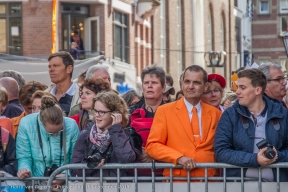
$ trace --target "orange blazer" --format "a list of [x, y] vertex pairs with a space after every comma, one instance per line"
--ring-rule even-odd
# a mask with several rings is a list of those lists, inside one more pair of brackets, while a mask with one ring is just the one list
[[[183, 98], [177, 101], [159, 106], [156, 112], [150, 132], [147, 142], [146, 149], [147, 154], [155, 160], [170, 163], [177, 164], [177, 159], [183, 156], [192, 157], [196, 163], [205, 162], [215, 162], [214, 149], [214, 138], [216, 127], [222, 113], [219, 109], [201, 102], [202, 108], [202, 136], [201, 143], [197, 146], [194, 140], [191, 124], [183, 96]], [[204, 176], [204, 169], [197, 169], [197, 168], [190, 171], [191, 176]], [[173, 169], [173, 176], [187, 176], [187, 172], [183, 169]], [[216, 169], [208, 169], [208, 176], [214, 176]], [[163, 173], [165, 177], [170, 175], [169, 169], [165, 169]]]

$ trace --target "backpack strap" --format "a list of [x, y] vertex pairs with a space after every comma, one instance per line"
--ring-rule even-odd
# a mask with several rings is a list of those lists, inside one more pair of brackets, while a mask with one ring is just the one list
[[280, 123], [278, 119], [272, 119], [272, 123], [273, 127], [275, 130], [276, 131], [277, 131], [278, 135], [279, 143], [278, 141], [279, 145], [279, 148], [283, 147], [282, 146], [282, 136], [280, 130]]
[[130, 127], [127, 127], [124, 131], [128, 137], [130, 144], [136, 155], [136, 159], [138, 159], [138, 158], [142, 153], [142, 141], [143, 143], [141, 136], [136, 132], [134, 128]]
[[9, 131], [8, 131], [0, 126], [1, 130], [1, 140], [2, 144], [4, 153], [6, 150], [7, 144], [8, 146], [9, 138]]
[[[279, 142], [279, 148], [283, 147], [282, 146], [282, 136], [280, 130], [280, 123], [278, 119], [273, 119], [271, 120], [272, 122], [273, 127], [278, 134], [278, 140], [279, 138], [278, 144]], [[252, 139], [254, 138], [248, 134], [249, 123], [248, 119], [247, 121], [242, 120], [245, 119], [241, 116], [243, 115], [240, 115], [240, 119], [243, 127], [245, 130], [247, 135]]]

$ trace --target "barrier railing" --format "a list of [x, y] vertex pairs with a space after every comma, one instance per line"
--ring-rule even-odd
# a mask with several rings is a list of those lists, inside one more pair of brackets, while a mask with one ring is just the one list
[[[52, 173], [48, 181], [47, 186], [51, 186], [55, 176], [59, 174], [65, 170], [78, 169], [82, 169], [83, 177], [71, 177], [66, 174], [65, 178], [58, 178], [57, 179], [66, 180], [66, 188], [68, 192], [71, 184], [69, 181], [78, 181], [82, 180], [83, 184], [82, 183], [81, 189], [86, 192], [87, 186], [86, 187], [87, 181], [99, 181], [99, 188], [100, 192], [103, 192], [105, 187], [103, 185], [104, 181], [108, 181], [110, 185], [116, 183], [117, 192], [121, 192], [121, 183], [128, 182], [134, 184], [134, 191], [137, 192], [139, 191], [138, 183], [142, 184], [143, 181], [151, 183], [151, 191], [155, 192], [155, 185], [163, 185], [163, 181], [169, 182], [169, 191], [172, 192], [174, 187], [172, 185], [179, 185], [172, 181], [175, 180], [180, 180], [187, 181], [187, 186], [186, 190], [189, 192], [191, 191], [191, 186], [196, 185], [195, 183], [200, 183], [198, 182], [189, 182], [195, 180], [200, 181], [201, 184], [204, 185], [205, 192], [208, 192], [208, 188], [211, 184], [211, 187], [217, 183], [219, 188], [219, 182], [223, 187], [223, 192], [227, 192], [227, 183], [232, 183], [226, 181], [236, 181], [241, 184], [241, 192], [245, 191], [244, 181], [253, 181], [253, 179], [244, 177], [244, 167], [240, 167], [232, 165], [221, 163], [197, 163], [197, 168], [204, 168], [205, 175], [202, 177], [191, 177], [189, 171], [187, 177], [176, 177], [172, 176], [172, 169], [179, 168], [183, 167], [180, 165], [175, 165], [168, 163], [136, 163], [132, 164], [106, 164], [101, 167], [97, 168], [100, 172], [100, 177], [85, 177], [85, 170], [89, 168], [87, 168], [86, 164], [71, 164], [60, 167]], [[262, 192], [262, 168], [276, 168], [277, 172], [277, 180], [275, 184], [277, 189], [273, 190], [274, 191], [280, 192], [280, 179], [279, 172], [280, 168], [288, 168], [288, 163], [278, 163], [267, 166], [258, 168], [258, 176], [259, 178], [257, 182], [258, 186], [258, 191]], [[241, 177], [226, 177], [226, 170], [232, 168], [241, 168]], [[155, 172], [152, 170], [166, 168], [170, 169], [170, 177], [155, 177]], [[151, 177], [137, 177], [137, 169], [149, 168], [152, 169]], [[223, 176], [212, 177], [208, 177], [208, 168], [218, 168], [222, 169]], [[103, 177], [103, 169], [112, 169], [117, 170], [117, 177]], [[130, 176], [120, 177], [120, 169], [134, 169], [134, 176]], [[53, 190], [51, 188], [47, 187], [49, 192]], [[268, 185], [273, 182], [268, 182], [267, 181]], [[213, 187], [212, 191], [216, 191]], [[215, 181], [213, 182], [207, 182], [209, 181]], [[183, 181], [182, 186], [183, 188]]]

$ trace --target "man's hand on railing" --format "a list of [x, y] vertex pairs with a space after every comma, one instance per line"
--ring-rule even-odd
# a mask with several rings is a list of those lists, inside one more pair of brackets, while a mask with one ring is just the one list
[[142, 147], [142, 153], [139, 158], [140, 161], [144, 163], [150, 163], [154, 160], [145, 152], [145, 147]]
[[196, 166], [195, 162], [193, 158], [185, 157], [187, 156], [183, 156], [177, 159], [177, 164], [183, 165], [183, 169], [187, 171], [190, 171], [196, 167]]
[[29, 177], [30, 177], [31, 174], [32, 173], [25, 168], [20, 169], [17, 173], [17, 176], [21, 179], [25, 179]]
[[265, 157], [264, 152], [266, 151], [267, 147], [264, 148], [260, 149], [260, 150], [257, 155], [257, 161], [260, 166], [262, 166], [269, 165], [273, 163], [277, 160], [278, 156], [278, 153], [276, 149], [275, 148], [274, 146], [273, 149], [274, 150], [276, 155], [275, 156], [273, 159], [267, 159], [269, 158]]

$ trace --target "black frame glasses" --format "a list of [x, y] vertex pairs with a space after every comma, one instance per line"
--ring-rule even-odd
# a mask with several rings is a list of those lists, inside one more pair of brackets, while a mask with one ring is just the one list
[[90, 110], [93, 115], [96, 116], [97, 114], [101, 117], [102, 117], [107, 113], [113, 112], [111, 111], [99, 111], [93, 108], [90, 109]]
[[271, 79], [267, 79], [268, 82], [275, 81], [281, 84], [287, 79], [284, 77], [277, 77], [279, 78]]

